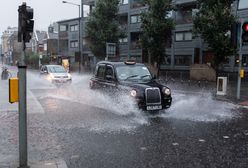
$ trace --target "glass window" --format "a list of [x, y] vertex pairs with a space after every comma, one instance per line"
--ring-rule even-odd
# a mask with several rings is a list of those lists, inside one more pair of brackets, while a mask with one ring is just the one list
[[120, 4], [123, 5], [128, 4], [128, 0], [120, 0]]
[[67, 31], [67, 25], [60, 25], [60, 31]]
[[248, 55], [243, 55], [242, 58], [242, 66], [244, 67], [248, 67]]
[[78, 41], [70, 41], [70, 48], [78, 48]]
[[132, 15], [131, 18], [131, 23], [140, 23], [141, 22], [141, 18], [140, 15]]
[[183, 41], [183, 33], [176, 33], [176, 41]]
[[192, 40], [192, 32], [176, 32], [175, 35], [175, 40], [178, 41], [188, 41]]
[[100, 78], [104, 78], [105, 70], [105, 65], [99, 65], [98, 69], [97, 70], [97, 75], [96, 76]]
[[152, 77], [147, 67], [143, 66], [136, 66], [130, 65], [132, 66], [127, 65], [129, 66], [120, 66], [116, 67], [116, 74], [118, 79], [121, 80], [151, 80], [152, 78]]
[[192, 32], [185, 32], [184, 35], [184, 40], [192, 40]]
[[64, 67], [60, 66], [49, 66], [48, 69], [49, 72], [52, 73], [66, 73], [66, 69], [65, 71]]
[[78, 31], [78, 25], [72, 25], [71, 24], [70, 29], [71, 32]]
[[112, 76], [113, 77], [114, 76], [113, 69], [111, 66], [107, 66], [106, 69], [106, 75], [105, 73], [106, 77], [108, 76]]
[[190, 55], [175, 55], [175, 65], [182, 66], [190, 66], [192, 63], [192, 56]]
[[128, 38], [122, 38], [118, 40], [120, 41], [118, 42], [123, 43], [127, 43], [128, 42]]

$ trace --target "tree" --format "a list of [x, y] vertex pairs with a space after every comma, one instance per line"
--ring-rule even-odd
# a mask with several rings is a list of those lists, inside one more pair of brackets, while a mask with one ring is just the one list
[[96, 4], [96, 8], [94, 9], [92, 13], [90, 13], [88, 21], [86, 25], [86, 33], [88, 38], [90, 42], [90, 48], [92, 52], [97, 58], [101, 60], [105, 58], [106, 54], [106, 43], [118, 43], [119, 39], [123, 37], [124, 36], [120, 29], [119, 30], [118, 13], [119, 7], [118, 9], [119, 0], [98, 0]]
[[235, 22], [236, 19], [232, 12], [231, 7], [233, 0], [198, 0], [199, 6], [200, 8], [194, 19], [194, 31], [200, 34], [202, 38], [206, 41], [213, 52], [214, 53], [214, 57], [212, 61], [212, 65], [215, 70], [218, 70], [219, 65], [226, 60], [226, 58], [236, 52], [236, 48], [232, 45], [231, 40], [230, 33], [232, 26]]
[[144, 0], [147, 6], [148, 4], [148, 8], [146, 11], [142, 12], [141, 17], [143, 32], [141, 39], [142, 46], [145, 52], [147, 52], [148, 56], [148, 63], [152, 65], [156, 64], [155, 65], [157, 70], [157, 75], [159, 78], [160, 65], [162, 61], [162, 60], [165, 56], [166, 48], [165, 50], [166, 46], [170, 41], [171, 37], [171, 32], [174, 27], [174, 23], [172, 19], [168, 17], [169, 13], [172, 9], [171, 2], [171, 0]]

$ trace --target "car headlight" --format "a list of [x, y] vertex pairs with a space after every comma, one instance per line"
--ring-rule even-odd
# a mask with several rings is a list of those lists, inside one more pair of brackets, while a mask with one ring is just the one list
[[52, 74], [50, 74], [50, 79], [54, 79], [56, 77]]
[[68, 78], [71, 79], [72, 79], [72, 78], [71, 74], [68, 74]]
[[171, 93], [170, 89], [166, 87], [163, 87], [163, 90], [162, 90], [165, 95], [170, 95]]
[[130, 93], [131, 96], [134, 97], [137, 95], [137, 91], [135, 90], [131, 90]]

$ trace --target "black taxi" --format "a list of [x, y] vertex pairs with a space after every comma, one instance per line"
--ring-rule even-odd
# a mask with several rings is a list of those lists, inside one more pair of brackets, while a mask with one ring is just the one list
[[171, 91], [168, 87], [161, 84], [157, 82], [155, 78], [144, 64], [133, 62], [135, 61], [117, 62], [101, 61], [97, 63], [95, 71], [93, 76], [90, 80], [89, 85], [91, 89], [101, 89], [106, 91], [113, 95], [117, 92], [120, 93], [129, 94], [136, 102], [138, 107], [146, 111], [157, 111], [168, 108], [171, 106], [172, 99], [171, 95]]

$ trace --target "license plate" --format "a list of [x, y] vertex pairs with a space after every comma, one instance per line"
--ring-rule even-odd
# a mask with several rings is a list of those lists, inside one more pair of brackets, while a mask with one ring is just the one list
[[152, 106], [147, 106], [147, 110], [158, 110], [162, 109], [162, 105], [156, 105]]

